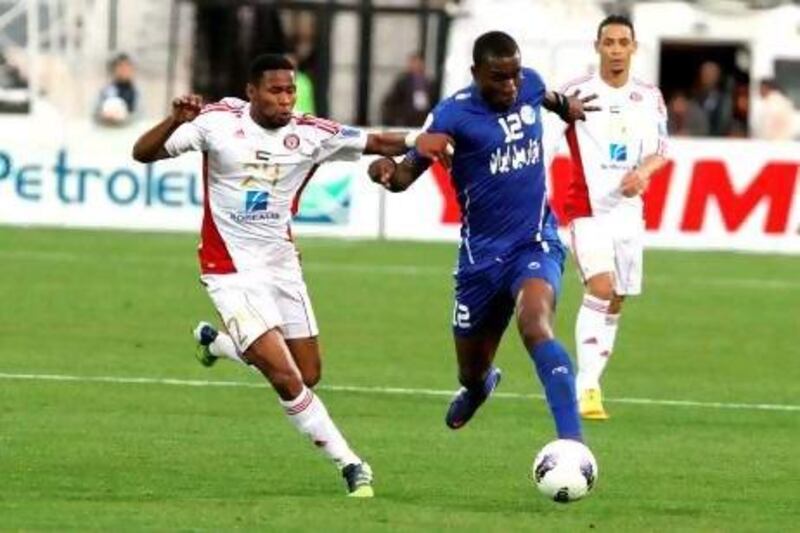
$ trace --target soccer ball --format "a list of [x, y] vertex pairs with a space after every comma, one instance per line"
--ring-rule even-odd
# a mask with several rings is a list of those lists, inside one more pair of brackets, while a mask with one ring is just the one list
[[560, 439], [551, 442], [544, 446], [535, 458], [532, 467], [533, 480], [539, 491], [556, 502], [565, 503], [580, 499], [588, 494], [596, 483], [598, 475], [598, 467], [595, 459], [588, 447], [581, 443], [573, 440]]

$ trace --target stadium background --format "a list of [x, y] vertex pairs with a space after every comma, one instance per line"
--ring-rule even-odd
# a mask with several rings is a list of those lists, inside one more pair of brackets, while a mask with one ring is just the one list
[[[800, 4], [773, 0], [669, 2], [518, 0], [384, 0], [320, 1], [0, 0], [0, 296], [0, 476], [0, 529], [260, 528], [553, 530], [595, 526], [613, 530], [790, 530], [800, 520], [798, 438], [800, 375], [794, 338], [800, 317], [799, 142], [756, 139], [759, 79], [775, 78], [800, 109]], [[412, 52], [421, 52], [437, 97], [467, 83], [471, 41], [485, 29], [504, 29], [521, 41], [524, 62], [538, 69], [553, 88], [592, 67], [592, 42], [598, 21], [609, 11], [632, 15], [640, 44], [633, 72], [661, 87], [666, 99], [692, 90], [700, 63], [712, 59], [722, 67], [724, 83], [748, 95], [744, 130], [731, 135], [674, 137], [671, 164], [655, 178], [647, 199], [648, 242], [646, 295], [632, 304], [607, 384], [613, 421], [588, 431], [602, 471], [598, 492], [575, 508], [555, 509], [529, 489], [525, 470], [551, 430], [529, 370], [512, 334], [499, 356], [510, 377], [477, 426], [457, 435], [446, 434], [440, 418], [455, 380], [448, 329], [453, 243], [457, 239], [458, 213], [444, 172], [434, 168], [404, 195], [391, 195], [368, 184], [365, 163], [325, 165], [306, 190], [295, 226], [328, 353], [323, 393], [338, 421], [377, 468], [381, 498], [375, 506], [343, 505], [326, 466], [296, 437], [251, 374], [229, 366], [208, 372], [194, 366], [187, 328], [213, 311], [197, 284], [193, 249], [202, 199], [197, 157], [141, 166], [129, 157], [132, 142], [145, 127], [166, 113], [171, 97], [193, 89], [211, 98], [240, 93], [248, 56], [263, 51], [293, 52], [313, 81], [318, 113], [348, 123], [381, 128], [381, 101]], [[109, 127], [94, 120], [98, 92], [107, 80], [107, 61], [123, 51], [133, 59], [141, 106], [124, 125]], [[569, 264], [557, 331], [569, 343], [579, 288]], [[556, 208], [570, 161], [557, 153], [549, 169]]]

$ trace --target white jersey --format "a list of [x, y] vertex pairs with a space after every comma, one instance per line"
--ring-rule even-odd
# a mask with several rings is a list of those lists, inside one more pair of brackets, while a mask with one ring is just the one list
[[300, 193], [320, 163], [336, 160], [356, 160], [362, 155], [366, 145], [367, 135], [363, 130], [343, 127], [334, 122], [309, 116], [295, 116], [287, 126], [272, 130], [261, 127], [250, 117], [250, 104], [236, 98], [225, 98], [219, 102], [206, 106], [194, 120], [179, 127], [165, 143], [165, 148], [172, 157], [194, 149], [204, 153], [204, 213], [199, 254], [202, 273], [207, 274], [222, 274], [267, 268], [284, 264], [296, 255], [289, 228], [291, 217], [297, 207]]
[[571, 96], [578, 89], [582, 96], [596, 94], [598, 98], [590, 103], [602, 107], [600, 111], [587, 113], [586, 121], [578, 121], [566, 127], [566, 138], [573, 163], [573, 169], [565, 205], [565, 212], [569, 220], [580, 217], [606, 215], [623, 223], [642, 219], [643, 204], [640, 196], [624, 197], [620, 191], [620, 183], [625, 174], [636, 167], [647, 157], [654, 154], [665, 156], [667, 152], [667, 114], [662, 95], [658, 88], [632, 78], [622, 87], [614, 88], [605, 83], [597, 73], [573, 80], [563, 87], [562, 92]]

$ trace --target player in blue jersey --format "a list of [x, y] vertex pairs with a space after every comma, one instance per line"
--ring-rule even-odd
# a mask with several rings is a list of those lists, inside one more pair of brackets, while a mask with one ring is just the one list
[[[598, 109], [587, 104], [594, 96], [580, 98], [547, 91], [537, 71], [521, 67], [519, 47], [505, 32], [489, 32], [476, 39], [473, 50], [473, 84], [441, 102], [430, 115], [421, 135], [447, 137], [454, 145], [451, 173], [462, 215], [461, 242], [457, 266], [453, 326], [458, 364], [458, 378], [462, 386], [454, 398], [446, 415], [446, 425], [455, 430], [466, 424], [499, 383], [502, 372], [492, 364], [500, 341], [511, 315], [515, 313], [518, 330], [543, 385], [559, 438], [583, 440], [575, 393], [575, 378], [569, 354], [553, 335], [553, 323], [565, 253], [556, 231], [557, 224], [548, 204], [543, 163], [541, 107], [557, 113], [566, 122], [585, 118], [584, 112]], [[377, 159], [369, 168], [370, 178], [392, 191], [406, 190], [432, 163], [413, 150], [399, 164], [388, 158]]]

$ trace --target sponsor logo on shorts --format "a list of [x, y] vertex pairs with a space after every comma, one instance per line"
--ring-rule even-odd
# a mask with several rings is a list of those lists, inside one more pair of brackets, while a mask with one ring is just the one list
[[532, 262], [528, 264], [528, 268], [532, 270], [536, 270], [540, 269], [541, 265], [539, 262], [535, 261]]
[[471, 327], [471, 320], [470, 311], [467, 306], [456, 301], [454, 306], [453, 313], [453, 326], [457, 327], [461, 329], [466, 329]]
[[361, 133], [360, 130], [354, 128], [343, 127], [339, 132], [342, 137], [350, 138], [354, 138], [359, 137]]

